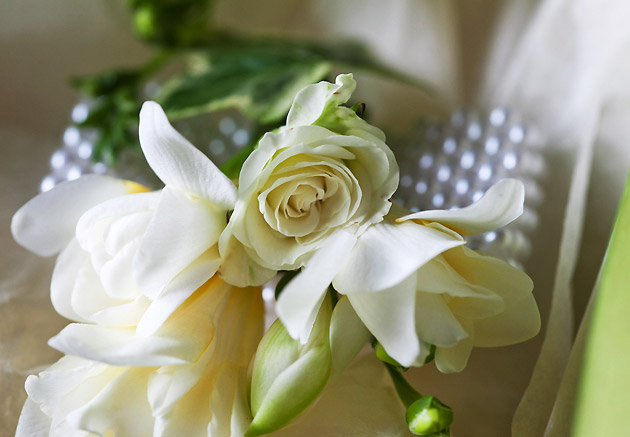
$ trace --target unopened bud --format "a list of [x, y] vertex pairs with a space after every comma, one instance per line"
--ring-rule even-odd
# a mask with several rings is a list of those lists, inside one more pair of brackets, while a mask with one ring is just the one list
[[410, 430], [413, 434], [423, 436], [449, 436], [449, 430], [453, 420], [453, 412], [451, 408], [445, 405], [433, 396], [423, 396], [408, 407], [406, 415], [406, 419]]
[[325, 299], [319, 312], [307, 342], [303, 344], [291, 337], [279, 319], [273, 324], [260, 342], [253, 365], [250, 402], [253, 420], [246, 434], [248, 436], [259, 436], [282, 428], [297, 417], [318, 398], [327, 382], [331, 371], [332, 363], [329, 338], [329, 329], [332, 311], [331, 299]]

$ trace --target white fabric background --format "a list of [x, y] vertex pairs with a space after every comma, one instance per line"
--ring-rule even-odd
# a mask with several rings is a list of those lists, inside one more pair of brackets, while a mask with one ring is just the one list
[[[565, 293], [557, 296], [559, 312], [551, 336], [555, 339], [553, 359], [545, 361], [544, 399], [527, 404], [519, 411], [531, 426], [527, 434], [519, 428], [513, 435], [542, 435], [554, 400], [553, 389], [560, 381], [574, 331], [571, 320], [574, 313], [580, 318], [598, 272], [615, 211], [630, 164], [630, 102], [628, 38], [623, 19], [629, 16], [624, 0], [551, 0], [541, 1], [439, 0], [335, 0], [291, 1], [219, 0], [216, 20], [224, 26], [254, 33], [290, 34], [332, 40], [348, 36], [366, 41], [381, 60], [432, 84], [436, 93], [431, 97], [419, 91], [360, 73], [358, 98], [369, 104], [373, 123], [389, 131], [402, 129], [419, 114], [443, 117], [462, 104], [477, 104], [485, 107], [498, 103], [513, 106], [550, 136], [546, 159], [553, 170], [544, 181], [546, 199], [541, 209], [541, 227], [534, 239], [534, 253], [526, 266], [536, 285], [535, 292], [546, 329], [554, 283]], [[0, 405], [0, 436], [12, 435], [23, 400], [23, 380], [32, 369], [53, 361], [58, 356], [44, 342], [66, 323], [50, 307], [47, 287], [52, 263], [30, 255], [11, 240], [9, 225], [12, 212], [36, 193], [40, 178], [47, 172], [48, 158], [57, 145], [77, 94], [67, 86], [67, 77], [125, 64], [133, 65], [144, 60], [149, 52], [132, 38], [125, 13], [113, 0], [3, 0], [0, 6], [0, 245], [0, 393], [5, 394]], [[409, 371], [414, 385], [424, 392], [436, 394], [456, 410], [455, 436], [509, 436], [513, 414], [529, 381], [543, 338], [542, 334], [532, 341], [511, 347], [473, 351], [467, 370], [458, 375], [441, 375], [431, 367]], [[555, 279], [564, 220], [571, 231], [564, 236], [563, 275]], [[580, 149], [582, 166], [573, 177]], [[572, 207], [566, 207], [573, 186]], [[575, 293], [575, 311], [571, 304], [571, 292]]]

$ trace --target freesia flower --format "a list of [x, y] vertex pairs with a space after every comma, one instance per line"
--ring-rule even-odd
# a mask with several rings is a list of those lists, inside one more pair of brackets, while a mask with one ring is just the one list
[[13, 235], [20, 244], [41, 255], [52, 255], [60, 251], [51, 282], [51, 299], [56, 310], [65, 317], [80, 323], [70, 325], [51, 341], [53, 346], [66, 353], [116, 365], [162, 365], [194, 360], [202, 351], [203, 339], [195, 343], [195, 335], [206, 335], [204, 330], [190, 329], [191, 336], [178, 341], [172, 338], [181, 328], [164, 325], [167, 320], [173, 325], [175, 311], [215, 274], [221, 262], [218, 250], [218, 240], [227, 223], [226, 214], [236, 201], [236, 187], [210, 160], [172, 128], [159, 105], [147, 101], [140, 114], [140, 143], [149, 164], [166, 185], [161, 191], [151, 192], [139, 185], [105, 176], [90, 175], [58, 186], [32, 199], [15, 214], [12, 224]]
[[277, 309], [279, 315], [294, 338], [302, 338], [312, 329], [308, 317], [319, 304], [322, 295], [331, 282], [337, 291], [346, 295], [360, 319], [382, 345], [388, 354], [404, 366], [421, 365], [431, 343], [437, 347], [435, 358], [439, 369], [446, 372], [459, 371], [464, 367], [473, 346], [502, 346], [526, 340], [538, 332], [540, 325], [538, 310], [531, 292], [534, 285], [527, 275], [503, 261], [476, 253], [464, 247], [465, 242], [461, 235], [485, 232], [506, 225], [521, 214], [524, 196], [523, 186], [519, 181], [506, 179], [496, 184], [475, 204], [458, 210], [440, 211], [425, 211], [410, 215], [398, 210], [392, 211], [385, 221], [371, 226], [357, 239], [350, 236], [340, 236], [330, 245], [334, 250], [318, 253], [301, 273], [287, 285], [279, 299]]
[[356, 86], [352, 74], [338, 76], [335, 84], [323, 82], [307, 86], [297, 94], [288, 115], [286, 124], [276, 132], [268, 133], [260, 140], [258, 147], [245, 162], [240, 174], [238, 199], [227, 230], [221, 239], [220, 250], [226, 257], [235, 252], [241, 260], [252, 259], [250, 265], [231, 265], [232, 269], [222, 268], [221, 272], [230, 282], [241, 285], [267, 279], [278, 270], [294, 270], [306, 264], [312, 255], [326, 246], [331, 236], [341, 229], [356, 236], [371, 224], [381, 221], [391, 206], [389, 199], [398, 185], [398, 167], [381, 131], [365, 122], [351, 109], [340, 105], [347, 102]]
[[[213, 316], [213, 323], [202, 354], [194, 363], [153, 367], [114, 366], [71, 356], [64, 357], [48, 369], [27, 379], [26, 387], [29, 397], [24, 406], [17, 430], [16, 437], [39, 436], [65, 437], [100, 435], [114, 435], [118, 437], [181, 436], [242, 436], [251, 422], [246, 392], [247, 368], [263, 331], [263, 307], [260, 290], [233, 288], [216, 277], [204, 286], [220, 308]], [[206, 307], [195, 301], [194, 307], [198, 318], [207, 317]]]

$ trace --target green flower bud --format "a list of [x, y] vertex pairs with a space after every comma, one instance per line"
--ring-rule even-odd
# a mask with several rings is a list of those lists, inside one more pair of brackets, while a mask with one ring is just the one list
[[445, 405], [436, 398], [432, 396], [423, 396], [408, 407], [406, 415], [406, 419], [410, 430], [413, 434], [423, 436], [448, 436], [450, 426], [453, 420], [453, 412], [451, 408]]
[[291, 338], [281, 321], [277, 320], [266, 333], [260, 343], [254, 360], [250, 393], [250, 403], [253, 419], [246, 436], [257, 436], [277, 430], [291, 422], [319, 397], [328, 380], [331, 370], [332, 362], [329, 337], [329, 330], [332, 312], [331, 300], [326, 298], [322, 304], [307, 342], [303, 344]]
[[147, 40], [153, 40], [160, 34], [160, 26], [158, 22], [157, 10], [151, 4], [147, 4], [141, 6], [134, 11], [133, 18], [133, 23], [135, 30], [140, 38]]

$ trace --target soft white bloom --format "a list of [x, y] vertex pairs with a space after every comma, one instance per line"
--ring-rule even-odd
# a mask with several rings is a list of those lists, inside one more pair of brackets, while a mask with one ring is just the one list
[[258, 147], [247, 159], [240, 173], [238, 201], [220, 245], [221, 253], [228, 257], [241, 258], [242, 265], [231, 264], [220, 271], [231, 282], [246, 281], [243, 285], [263, 281], [273, 275], [275, 271], [296, 269], [308, 263], [313, 254], [329, 245], [330, 237], [341, 230], [346, 230], [349, 235], [359, 235], [368, 225], [381, 221], [391, 206], [390, 199], [398, 184], [398, 167], [381, 131], [362, 120], [349, 108], [340, 106], [349, 99], [356, 86], [351, 75], [339, 75], [335, 84], [324, 82], [307, 86], [296, 95], [285, 125], [276, 132], [265, 134]]
[[[214, 312], [202, 354], [194, 363], [156, 367], [139, 367], [113, 366], [68, 355], [37, 376], [30, 376], [25, 383], [29, 397], [23, 409], [16, 437], [86, 437], [91, 435], [125, 437], [207, 436], [211, 437], [242, 436], [251, 422], [246, 391], [247, 368], [262, 334], [264, 311], [259, 289], [241, 289], [229, 286], [216, 277], [205, 286], [205, 294], [221, 308]], [[188, 319], [209, 318], [203, 302], [194, 302], [195, 311]]]
[[[207, 335], [203, 329], [195, 330], [195, 319], [184, 330], [187, 336], [176, 339], [182, 329], [175, 324], [177, 310], [186, 313], [180, 306], [215, 274], [221, 262], [218, 250], [218, 240], [227, 223], [227, 213], [236, 201], [236, 187], [210, 160], [172, 128], [159, 105], [147, 101], [140, 114], [140, 143], [149, 164], [166, 185], [161, 191], [151, 192], [139, 185], [105, 176], [90, 175], [62, 184], [32, 199], [14, 215], [11, 231], [18, 242], [40, 255], [52, 255], [60, 251], [51, 282], [51, 298], [56, 311], [79, 324], [69, 325], [50, 344], [66, 353], [117, 365], [163, 365], [196, 360], [205, 341], [195, 337]], [[201, 293], [197, 291], [195, 299], [202, 299]]]
[[330, 281], [339, 293], [346, 294], [358, 316], [391, 356], [405, 366], [421, 365], [429, 344], [437, 345], [436, 364], [444, 372], [460, 371], [465, 365], [472, 346], [501, 346], [525, 340], [538, 333], [540, 322], [537, 306], [531, 293], [533, 286], [528, 276], [503, 261], [478, 254], [464, 247], [465, 242], [460, 234], [481, 233], [504, 226], [522, 214], [523, 186], [519, 181], [506, 179], [496, 184], [476, 203], [466, 208], [450, 211], [425, 211], [405, 216], [401, 211], [392, 211], [385, 221], [371, 226], [358, 238], [336, 238], [334, 250], [315, 255], [308, 266], [285, 288], [278, 301], [277, 311], [293, 338], [303, 338], [313, 325], [306, 317], [317, 307]]

